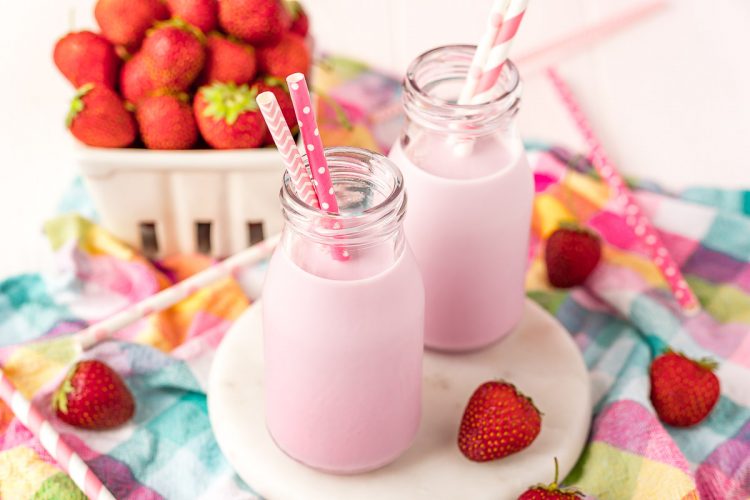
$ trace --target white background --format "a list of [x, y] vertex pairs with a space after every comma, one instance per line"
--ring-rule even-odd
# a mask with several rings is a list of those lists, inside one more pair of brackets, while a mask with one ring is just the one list
[[[732, 187], [750, 187], [750, 66], [747, 62], [750, 45], [750, 2], [746, 0], [672, 0], [658, 14], [571, 53], [554, 54], [555, 60], [578, 94], [610, 154], [625, 172], [651, 177], [676, 188], [689, 184], [706, 183]], [[3, 2], [3, 28], [0, 32], [0, 204], [0, 277], [16, 272], [37, 270], [49, 266], [49, 250], [40, 230], [44, 220], [53, 214], [60, 195], [74, 176], [70, 139], [62, 124], [73, 91], [54, 68], [51, 57], [54, 42], [74, 25], [78, 29], [94, 27], [92, 15], [94, 0], [27, 0]], [[312, 12], [313, 30], [322, 49], [366, 58], [398, 72], [421, 50], [445, 43], [477, 43], [492, 0], [303, 0]], [[517, 58], [548, 42], [636, 6], [645, 0], [532, 0], [513, 52]], [[526, 87], [521, 123], [524, 136], [577, 144], [578, 138], [536, 63], [522, 68]]]

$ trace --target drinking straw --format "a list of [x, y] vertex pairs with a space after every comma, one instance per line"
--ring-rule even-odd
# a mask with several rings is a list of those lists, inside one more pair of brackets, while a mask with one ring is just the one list
[[478, 46], [465, 84], [459, 99], [459, 104], [477, 104], [486, 102], [492, 97], [492, 89], [498, 80], [527, 7], [528, 0], [495, 0], [491, 11], [489, 23]]
[[623, 205], [627, 225], [632, 228], [636, 236], [645, 246], [651, 259], [669, 285], [674, 296], [684, 311], [690, 314], [698, 313], [700, 306], [699, 302], [682, 275], [677, 264], [664, 245], [652, 223], [645, 215], [619, 173], [615, 165], [610, 161], [571, 90], [554, 68], [549, 68], [547, 74], [557, 92], [585, 139], [590, 150], [590, 159], [595, 169], [610, 189], [618, 202]]
[[256, 99], [273, 139], [289, 173], [297, 193], [303, 202], [316, 208], [320, 208], [318, 199], [303, 161], [282, 113], [281, 109], [273, 92], [267, 91], [258, 95]]
[[[115, 332], [153, 313], [164, 310], [198, 291], [202, 288], [211, 285], [220, 280], [234, 274], [243, 267], [258, 263], [272, 253], [279, 241], [281, 235], [274, 235], [192, 276], [141, 301], [106, 319], [70, 336], [72, 340], [85, 350], [102, 341], [111, 338]], [[59, 340], [58, 336], [55, 341]]]
[[327, 162], [324, 154], [324, 150], [317, 123], [315, 118], [311, 99], [305, 77], [302, 73], [295, 73], [286, 78], [298, 122], [307, 156], [314, 187], [320, 202], [320, 208], [330, 213], [338, 214], [339, 210], [333, 187]]
[[115, 500], [114, 496], [103, 484], [78, 454], [74, 452], [52, 425], [30, 401], [22, 395], [0, 368], [0, 398], [4, 400], [11, 409], [13, 413], [39, 440], [41, 444], [80, 489], [92, 500]]

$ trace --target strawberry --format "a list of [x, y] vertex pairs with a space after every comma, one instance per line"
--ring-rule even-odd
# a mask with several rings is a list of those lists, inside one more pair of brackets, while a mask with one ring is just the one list
[[119, 95], [104, 85], [90, 83], [81, 87], [72, 101], [67, 120], [67, 126], [78, 140], [90, 146], [114, 148], [125, 147], [131, 144], [136, 138], [136, 128], [133, 116], [126, 108]]
[[681, 353], [668, 350], [653, 360], [650, 369], [650, 376], [651, 388], [650, 399], [661, 421], [669, 425], [677, 427], [687, 427], [697, 424], [707, 417], [719, 399], [720, 391], [720, 385], [717, 376], [713, 372], [718, 365], [710, 359], [693, 360]]
[[157, 90], [157, 85], [149, 76], [145, 61], [144, 55], [140, 51], [125, 63], [120, 74], [120, 90], [124, 98], [131, 103], [136, 104], [144, 97]]
[[256, 59], [253, 47], [236, 40], [229, 39], [217, 33], [212, 33], [207, 37], [206, 52], [206, 62], [202, 73], [199, 79], [201, 83], [212, 83], [217, 82], [241, 84], [248, 83], [256, 76]]
[[264, 121], [255, 101], [256, 89], [250, 89], [247, 84], [239, 86], [231, 83], [215, 83], [208, 86], [201, 87], [196, 94], [194, 102], [194, 112], [201, 134], [208, 144], [218, 149], [253, 148], [261, 145], [265, 139], [266, 129]]
[[288, 127], [294, 132], [298, 126], [293, 104], [285, 81], [275, 77], [270, 76], [266, 76], [257, 80], [253, 87], [257, 92], [258, 96], [263, 92], [268, 91], [272, 92], [275, 96], [277, 100]]
[[179, 18], [201, 30], [202, 32], [207, 33], [215, 29], [218, 23], [218, 8], [216, 0], [167, 0], [167, 5], [173, 17]]
[[301, 73], [306, 74], [309, 72], [311, 61], [310, 53], [304, 38], [294, 33], [286, 33], [278, 43], [272, 46], [259, 47], [257, 51], [258, 64], [261, 71], [267, 74], [281, 78], [285, 78], [289, 75], [295, 73]]
[[458, 438], [459, 449], [470, 460], [482, 462], [498, 459], [525, 449], [534, 441], [541, 429], [541, 415], [531, 400], [517, 390], [513, 385], [503, 381], [489, 381], [478, 387], [471, 397], [465, 410], [461, 423]]
[[66, 377], [53, 396], [53, 407], [59, 419], [73, 426], [86, 429], [98, 430], [114, 428], [125, 423], [134, 415], [135, 403], [132, 394], [117, 373], [104, 363], [94, 360], [78, 362], [69, 372]]
[[291, 12], [292, 22], [290, 28], [290, 32], [295, 33], [303, 37], [307, 36], [309, 29], [309, 19], [307, 14], [300, 3], [297, 1], [288, 2], [288, 6]]
[[172, 150], [181, 149], [189, 149], [197, 142], [198, 133], [191, 105], [188, 102], [188, 96], [184, 94], [178, 96], [166, 94], [143, 98], [139, 103], [136, 110], [136, 117], [142, 138], [147, 148], [152, 149]]
[[87, 83], [93, 83], [102, 84], [111, 88], [115, 87], [119, 68], [121, 60], [116, 53], [114, 46], [104, 37], [89, 31], [83, 31], [68, 34], [56, 43], [53, 56], [54, 62], [63, 75], [77, 88]]
[[575, 500], [583, 498], [583, 494], [576, 488], [560, 488], [558, 484], [559, 472], [558, 459], [554, 458], [555, 468], [555, 472], [554, 481], [548, 485], [541, 484], [531, 487], [520, 495], [517, 500]]
[[95, 17], [103, 35], [113, 44], [126, 46], [129, 50], [138, 49], [148, 29], [157, 21], [166, 19], [170, 16], [168, 10], [161, 0], [98, 0], [95, 7]]
[[219, 0], [219, 23], [225, 32], [255, 46], [278, 43], [291, 24], [291, 19], [288, 12], [280, 0]]
[[166, 89], [179, 92], [186, 90], [192, 84], [203, 68], [206, 56], [203, 44], [203, 36], [200, 31], [178, 19], [174, 19], [159, 24], [151, 31], [143, 42], [142, 51], [148, 75], [158, 89]]
[[547, 241], [545, 251], [545, 258], [549, 282], [554, 286], [560, 288], [569, 288], [583, 284], [599, 263], [601, 256], [601, 240], [594, 232], [572, 223], [563, 223], [560, 228], [554, 231]]

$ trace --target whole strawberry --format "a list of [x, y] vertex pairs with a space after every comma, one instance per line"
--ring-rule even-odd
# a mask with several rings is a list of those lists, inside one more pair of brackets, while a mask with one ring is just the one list
[[576, 224], [564, 223], [560, 228], [554, 231], [547, 241], [545, 249], [545, 260], [549, 282], [554, 286], [560, 288], [569, 288], [583, 284], [599, 263], [601, 256], [601, 240], [595, 233]]
[[308, 46], [302, 37], [293, 33], [286, 33], [277, 44], [258, 48], [257, 53], [258, 64], [261, 72], [281, 78], [286, 78], [289, 74], [298, 73], [308, 74], [311, 63], [311, 58]]
[[179, 92], [186, 90], [202, 71], [206, 56], [201, 33], [182, 21], [174, 19], [157, 25], [148, 35], [144, 41], [141, 51], [148, 74], [157, 89], [166, 89]]
[[238, 86], [234, 84], [215, 83], [211, 85], [202, 87], [197, 92], [194, 102], [194, 113], [201, 134], [208, 144], [215, 148], [220, 149], [254, 148], [260, 146], [264, 141], [266, 130], [264, 121], [255, 101], [256, 90], [244, 85]]
[[535, 440], [541, 429], [541, 415], [531, 400], [517, 390], [513, 385], [503, 381], [491, 381], [483, 384], [473, 393], [464, 412], [458, 435], [458, 447], [469, 460], [484, 462], [501, 458], [525, 449]]
[[204, 68], [199, 79], [200, 83], [212, 83], [216, 82], [233, 83], [240, 85], [252, 81], [256, 74], [256, 56], [253, 47], [237, 40], [231, 40], [217, 33], [212, 33], [207, 37], [206, 52], [206, 60]]
[[135, 403], [131, 393], [119, 375], [104, 363], [94, 360], [78, 362], [69, 372], [66, 377], [53, 396], [53, 407], [58, 418], [72, 426], [94, 430], [108, 429], [120, 426], [129, 420], [135, 413]]
[[272, 92], [275, 96], [279, 105], [288, 127], [294, 132], [297, 130], [298, 126], [293, 104], [285, 81], [275, 77], [270, 76], [266, 76], [257, 80], [254, 86], [258, 95], [266, 91]]
[[117, 55], [114, 46], [105, 38], [89, 31], [84, 31], [68, 34], [59, 40], [55, 45], [53, 57], [55, 64], [64, 76], [77, 88], [87, 83], [95, 83], [114, 88], [116, 83], [121, 60]]
[[557, 458], [554, 459], [555, 467], [555, 472], [554, 481], [548, 485], [541, 484], [531, 487], [519, 496], [517, 500], [575, 500], [583, 498], [583, 494], [578, 490], [574, 488], [562, 488], [558, 485], [559, 469]]
[[127, 147], [136, 139], [136, 125], [133, 116], [126, 108], [120, 97], [112, 89], [100, 84], [86, 84], [78, 90], [72, 102], [67, 119], [67, 126], [75, 137], [85, 144], [96, 147], [115, 148]]
[[125, 63], [120, 74], [120, 90], [125, 100], [133, 104], [137, 104], [140, 100], [153, 92], [157, 89], [157, 85], [150, 76], [147, 68], [145, 58], [142, 52], [139, 52]]
[[295, 33], [303, 37], [307, 36], [309, 29], [309, 19], [307, 14], [300, 3], [297, 1], [293, 1], [288, 3], [289, 8], [291, 12], [292, 22], [290, 29], [290, 32]]
[[116, 45], [122, 45], [131, 50], [138, 49], [147, 31], [157, 21], [166, 19], [170, 16], [167, 7], [159, 0], [98, 0], [94, 11], [95, 17], [103, 35], [111, 42]]
[[166, 94], [147, 97], [139, 102], [136, 112], [136, 116], [141, 136], [147, 148], [152, 149], [170, 150], [189, 149], [196, 143], [198, 136], [197, 128], [193, 114], [192, 106], [188, 102], [188, 96], [184, 94], [180, 95], [172, 95]]
[[173, 17], [177, 17], [194, 26], [206, 33], [216, 29], [218, 22], [218, 8], [216, 0], [167, 0], [167, 5]]
[[288, 12], [280, 0], [219, 0], [219, 23], [225, 32], [255, 46], [278, 43], [290, 26], [291, 20]]
[[650, 369], [651, 392], [650, 398], [659, 418], [666, 424], [677, 427], [687, 427], [697, 424], [707, 417], [719, 399], [720, 393], [720, 383], [714, 371], [717, 365], [714, 361], [706, 359], [696, 360], [691, 359], [681, 353], [671, 351], [667, 351], [652, 362]]

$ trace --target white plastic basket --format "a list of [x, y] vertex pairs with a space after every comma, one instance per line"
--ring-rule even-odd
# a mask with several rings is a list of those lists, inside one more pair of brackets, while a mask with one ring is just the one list
[[156, 151], [141, 149], [107, 149], [86, 147], [76, 144], [76, 156], [82, 174], [105, 228], [124, 241], [152, 257], [161, 257], [173, 254], [198, 252], [222, 258], [281, 230], [282, 221], [278, 196], [284, 167], [276, 148], [224, 151], [214, 150]]

